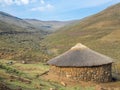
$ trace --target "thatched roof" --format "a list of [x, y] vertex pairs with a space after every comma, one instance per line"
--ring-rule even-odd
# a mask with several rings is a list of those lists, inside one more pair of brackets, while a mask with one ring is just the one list
[[107, 64], [112, 63], [112, 59], [111, 58], [96, 52], [83, 45], [79, 43], [79, 44], [76, 45], [66, 52], [48, 61], [47, 63], [51, 65], [60, 66], [74, 66], [78, 67], [87, 66], [97, 66]]

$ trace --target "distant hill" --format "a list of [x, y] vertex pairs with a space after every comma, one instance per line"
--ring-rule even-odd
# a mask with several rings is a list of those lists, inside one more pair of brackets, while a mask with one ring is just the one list
[[120, 61], [120, 3], [117, 4], [106, 9], [99, 13], [85, 18], [76, 23], [64, 27], [52, 34], [47, 37], [42, 41], [43, 45], [47, 47], [49, 49], [45, 52], [51, 57], [59, 55], [59, 54], [64, 52], [77, 43], [82, 43], [91, 48], [99, 52], [109, 56], [115, 59], [117, 59], [117, 61]]
[[53, 32], [59, 29], [60, 28], [72, 23], [76, 21], [44, 21], [33, 19], [26, 19], [25, 21], [31, 24], [36, 28], [44, 30], [44, 31]]
[[[25, 31], [36, 31], [36, 28], [22, 19], [19, 18], [11, 15], [7, 13], [3, 12], [0, 11], [0, 19], [1, 23], [4, 22], [4, 25], [2, 26], [10, 24], [9, 25], [10, 27], [14, 27], [14, 26], [19, 28], [20, 26], [22, 31], [22, 29], [25, 29]], [[16, 28], [12, 29], [16, 31], [17, 28], [15, 29]]]

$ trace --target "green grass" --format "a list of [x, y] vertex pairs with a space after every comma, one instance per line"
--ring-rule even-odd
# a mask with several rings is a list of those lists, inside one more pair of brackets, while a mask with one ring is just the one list
[[25, 84], [18, 81], [11, 82], [7, 81], [7, 84], [10, 88], [15, 89], [19, 88], [19, 87], [23, 89], [21, 90], [35, 90], [33, 89], [35, 88], [30, 85]]
[[0, 62], [0, 69], [4, 69], [7, 73], [11, 73], [17, 75], [22, 75], [23, 73], [12, 67], [8, 66], [3, 63]]

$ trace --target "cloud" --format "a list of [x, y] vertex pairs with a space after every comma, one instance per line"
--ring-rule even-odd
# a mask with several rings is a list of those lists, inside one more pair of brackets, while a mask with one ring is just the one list
[[0, 0], [0, 4], [4, 4], [11, 5], [13, 2], [13, 0]]
[[0, 0], [0, 4], [5, 5], [14, 5], [12, 4], [19, 5], [26, 5], [34, 1], [35, 0]]
[[44, 0], [40, 0], [41, 5], [42, 4], [45, 4], [45, 1]]
[[22, 4], [26, 5], [30, 3], [30, 0], [15, 0], [14, 3], [18, 5], [22, 5]]
[[50, 11], [54, 9], [54, 6], [53, 5], [46, 2], [44, 1], [46, 0], [40, 0], [40, 6], [32, 8], [31, 11], [40, 11], [41, 12]]
[[46, 11], [50, 11], [54, 9], [54, 6], [50, 4], [46, 4], [46, 5], [38, 7], [32, 8], [31, 11], [39, 11], [43, 12]]

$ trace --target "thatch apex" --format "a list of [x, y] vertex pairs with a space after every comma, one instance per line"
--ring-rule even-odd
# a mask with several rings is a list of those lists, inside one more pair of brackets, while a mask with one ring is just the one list
[[84, 45], [80, 43], [77, 44], [70, 49], [73, 50], [82, 49], [86, 49], [89, 48]]
[[77, 67], [90, 66], [97, 66], [107, 64], [109, 64], [113, 62], [111, 58], [99, 53], [94, 51], [83, 45], [79, 43], [66, 52], [48, 61], [47, 63], [51, 65], [60, 66], [64, 66], [69, 67], [73, 66]]

